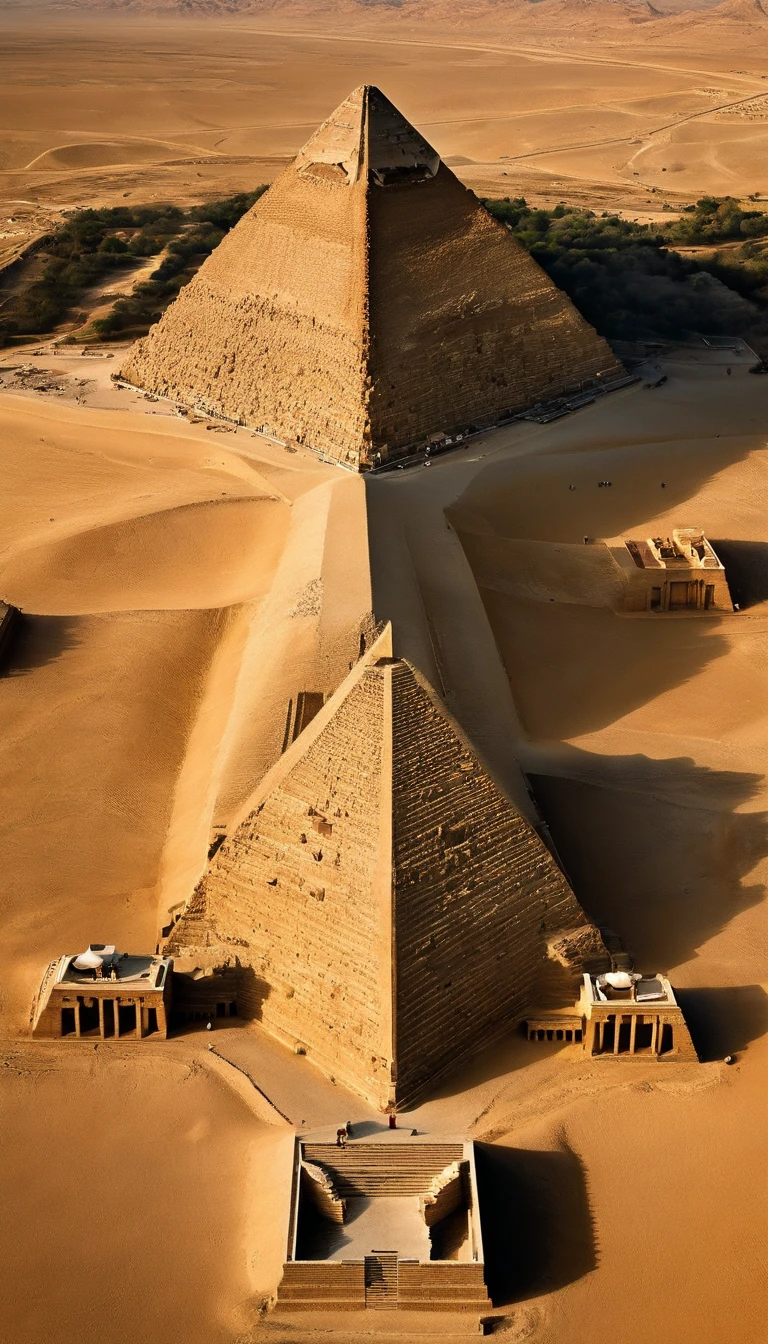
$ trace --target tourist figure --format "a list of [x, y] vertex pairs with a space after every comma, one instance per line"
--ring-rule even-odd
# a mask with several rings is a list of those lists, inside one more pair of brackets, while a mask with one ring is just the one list
[[389, 1129], [393, 1130], [397, 1128], [397, 1124], [396, 1115], [393, 1111], [389, 1115]]
[[353, 1138], [353, 1130], [352, 1123], [348, 1120], [345, 1126], [345, 1131], [347, 1139]]
[[347, 1132], [345, 1127], [337, 1129], [336, 1140], [336, 1145], [340, 1148], [345, 1148], [347, 1140]]

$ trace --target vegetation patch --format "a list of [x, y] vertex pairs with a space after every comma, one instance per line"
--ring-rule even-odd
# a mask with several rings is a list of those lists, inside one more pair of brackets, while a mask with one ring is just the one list
[[[686, 210], [681, 219], [660, 226], [639, 224], [606, 213], [598, 217], [592, 212], [561, 204], [550, 210], [531, 208], [524, 199], [483, 200], [491, 215], [506, 225], [599, 333], [610, 340], [679, 339], [691, 335], [738, 335], [765, 351], [768, 346], [768, 214], [744, 209], [733, 198], [704, 198]], [[706, 256], [685, 256], [675, 249], [696, 246], [712, 249]]]
[[29, 281], [8, 298], [0, 313], [0, 343], [21, 336], [44, 334], [53, 330], [77, 309], [89, 287], [132, 266], [140, 259], [163, 254], [162, 260], [147, 282], [136, 285], [131, 294], [117, 300], [109, 314], [91, 324], [89, 333], [98, 337], [142, 334], [160, 317], [167, 306], [230, 229], [267, 189], [262, 185], [255, 190], [185, 210], [169, 204], [91, 209], [75, 212], [60, 229], [42, 241], [33, 258], [25, 263], [30, 271]]
[[[530, 207], [524, 198], [484, 199], [488, 211], [512, 232], [601, 335], [612, 341], [683, 338], [693, 335], [739, 335], [768, 356], [768, 213], [744, 208], [733, 198], [704, 197], [667, 224], [646, 225], [561, 204], [550, 210]], [[74, 214], [21, 265], [28, 270], [0, 308], [0, 343], [50, 332], [74, 317], [89, 288], [148, 257], [159, 256], [157, 270], [81, 331], [79, 339], [133, 338], [146, 332], [221, 240], [268, 188], [261, 186], [252, 191], [184, 210], [171, 204], [82, 210]], [[693, 256], [678, 249], [705, 249]]]

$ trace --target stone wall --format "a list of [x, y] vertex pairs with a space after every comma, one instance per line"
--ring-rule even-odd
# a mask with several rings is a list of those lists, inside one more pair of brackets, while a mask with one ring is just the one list
[[616, 372], [620, 367], [612, 352], [505, 227], [497, 223], [443, 163], [435, 177], [414, 186], [371, 187], [369, 194], [370, 233], [371, 421], [374, 447], [403, 445], [443, 429], [448, 431], [556, 396], [603, 371]]
[[383, 750], [382, 673], [374, 667], [363, 676], [294, 767], [222, 845], [187, 910], [175, 927], [169, 946], [179, 955], [196, 955], [204, 960], [237, 959], [242, 966], [238, 1003], [244, 1015], [257, 1018], [284, 1041], [304, 1048], [325, 1070], [384, 1105], [388, 1099], [391, 1068], [391, 1005], [389, 998], [390, 904], [377, 901]]
[[539, 837], [496, 786], [434, 696], [405, 662], [393, 666], [393, 857], [395, 886], [396, 992], [396, 1061], [398, 1098], [406, 1099], [462, 1058], [481, 1048], [505, 1022], [511, 1026], [533, 1006], [571, 1005], [577, 995], [581, 965], [570, 970], [550, 957], [548, 942], [569, 930], [584, 929], [588, 954], [604, 952], [599, 936], [584, 914], [557, 864]]

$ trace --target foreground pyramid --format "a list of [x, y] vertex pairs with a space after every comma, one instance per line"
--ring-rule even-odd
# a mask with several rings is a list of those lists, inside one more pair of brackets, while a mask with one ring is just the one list
[[390, 659], [386, 632], [267, 776], [215, 857], [170, 938], [167, 950], [202, 967], [239, 964], [238, 1006], [291, 1047], [302, 1047], [321, 1068], [382, 1107], [407, 1100], [531, 1010], [573, 1005], [582, 969], [602, 962], [606, 951], [547, 848], [492, 780], [437, 697], [408, 663]]
[[610, 350], [505, 228], [496, 222], [377, 88], [362, 85], [324, 123], [267, 193], [226, 237], [148, 336], [134, 345], [121, 372], [133, 384], [192, 406], [224, 414], [357, 467], [384, 459], [432, 434], [495, 421], [506, 413], [579, 387], [582, 381], [619, 368]]

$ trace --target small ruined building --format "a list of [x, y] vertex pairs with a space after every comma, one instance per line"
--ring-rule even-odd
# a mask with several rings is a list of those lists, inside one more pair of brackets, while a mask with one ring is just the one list
[[229, 967], [240, 975], [235, 996], [241, 1016], [258, 1019], [273, 1035], [382, 1108], [407, 1101], [536, 1009], [572, 1006], [583, 971], [609, 968], [610, 962], [597, 929], [589, 922], [547, 846], [492, 778], [438, 697], [409, 663], [391, 658], [391, 633], [388, 627], [264, 779], [210, 862], [206, 874], [170, 933], [166, 947], [184, 965]]
[[583, 1051], [590, 1056], [667, 1059], [696, 1062], [698, 1057], [683, 1015], [668, 979], [659, 973], [651, 976], [621, 970], [597, 975], [585, 973], [578, 1003], [571, 1012], [531, 1015], [527, 1022], [528, 1040], [581, 1043]]
[[711, 544], [699, 528], [674, 529], [671, 536], [634, 540], [615, 539], [607, 542], [610, 552], [622, 571], [623, 582], [620, 609], [627, 612], [711, 611], [734, 611], [724, 569]]
[[356, 1310], [365, 1308], [481, 1312], [491, 1306], [484, 1283], [483, 1248], [472, 1143], [423, 1141], [400, 1138], [395, 1142], [352, 1142], [342, 1149], [328, 1143], [297, 1141], [287, 1259], [278, 1292], [278, 1310]]
[[498, 223], [378, 89], [361, 85], [312, 136], [294, 161], [221, 243], [151, 331], [130, 350], [120, 375], [135, 386], [260, 430], [285, 443], [298, 443], [356, 469], [385, 461], [434, 436], [442, 443], [463, 428], [491, 425], [512, 412], [572, 391], [601, 376], [624, 372], [611, 351], [505, 227]]
[[33, 1012], [33, 1036], [43, 1038], [84, 1038], [137, 1040], [152, 1036], [167, 1037], [174, 962], [168, 957], [121, 954], [112, 945], [92, 944], [80, 955], [66, 954], [50, 964], [44, 974]]

